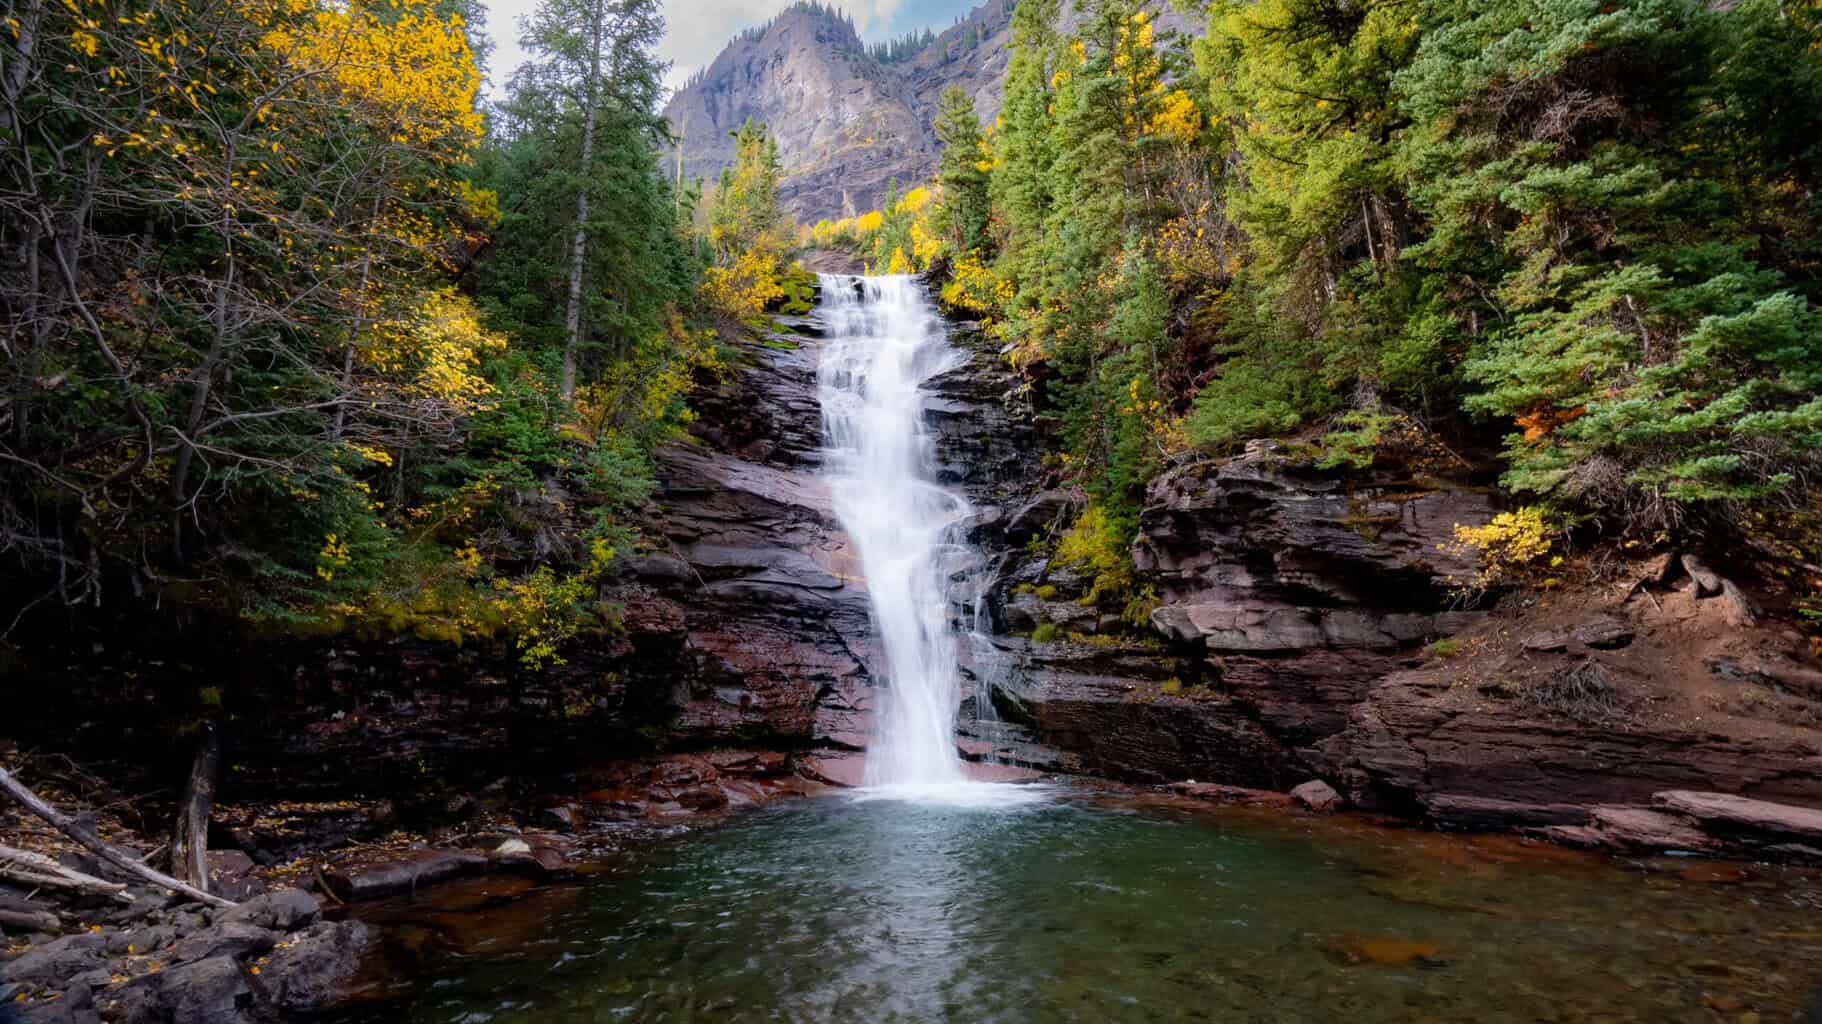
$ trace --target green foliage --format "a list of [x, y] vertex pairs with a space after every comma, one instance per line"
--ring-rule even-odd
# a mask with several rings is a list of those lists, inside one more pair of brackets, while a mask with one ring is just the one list
[[[1789, 487], [1813, 460], [1822, 410], [1822, 325], [1812, 304], [1813, 279], [1793, 282], [1762, 237], [1808, 214], [1779, 196], [1793, 183], [1791, 157], [1804, 146], [1775, 125], [1746, 126], [1731, 111], [1765, 103], [1768, 88], [1813, 102], [1819, 93], [1815, 62], [1797, 56], [1799, 25], [1772, 4], [1748, 3], [1726, 11], [1648, 0], [1612, 6], [1560, 1], [1454, 6], [1398, 80], [1418, 127], [1406, 142], [1406, 159], [1428, 183], [1415, 197], [1435, 226], [1411, 257], [1426, 268], [1479, 276], [1501, 319], [1467, 367], [1469, 411], [1512, 418], [1523, 431], [1510, 437], [1508, 486], [1599, 509], [1613, 507], [1652, 528], [1677, 522], [1691, 505], [1750, 502]], [[1520, 95], [1539, 97], [1515, 118], [1494, 112]]]
[[1032, 641], [1039, 643], [1051, 643], [1057, 641], [1059, 634], [1059, 627], [1054, 623], [1045, 622], [1038, 625], [1031, 634]]
[[1338, 417], [1335, 425], [1341, 429], [1332, 430], [1321, 439], [1323, 453], [1316, 464], [1323, 469], [1347, 468], [1364, 469], [1373, 465], [1376, 451], [1387, 429], [1399, 421], [1399, 417], [1385, 413], [1365, 411], [1353, 411]]
[[[1813, 177], [1814, 139], [1796, 139], [1776, 119], [1749, 124], [1732, 111], [1815, 102], [1818, 85], [1810, 12], [1754, 3], [1720, 10], [1656, 0], [1603, 4], [1589, 0], [1434, 0], [1419, 7], [1372, 3], [1340, 13], [1314, 0], [1215, 5], [1198, 57], [1213, 108], [1246, 172], [1229, 190], [1229, 212], [1248, 237], [1249, 252], [1224, 363], [1198, 396], [1187, 426], [1191, 442], [1212, 448], [1294, 429], [1344, 404], [1490, 416], [1514, 421], [1507, 486], [1596, 509], [1614, 507], [1644, 527], [1678, 522], [1693, 506], [1754, 502], [1802, 479], [1816, 450], [1822, 352], [1811, 253], [1767, 238], [1813, 231], [1817, 209], [1793, 198]], [[1327, 439], [1329, 465], [1360, 464], [1375, 426], [1358, 413]]]
[[1441, 638], [1428, 645], [1426, 652], [1429, 656], [1441, 660], [1449, 660], [1459, 655], [1461, 651], [1461, 642], [1454, 638]]
[[934, 128], [944, 149], [937, 179], [942, 187], [942, 203], [937, 220], [948, 227], [949, 241], [957, 252], [966, 252], [980, 248], [986, 243], [991, 210], [988, 167], [990, 158], [972, 98], [958, 86], [950, 86], [943, 92]]
[[736, 163], [723, 171], [715, 190], [709, 216], [709, 240], [724, 263], [762, 245], [775, 246], [774, 240], [787, 234], [787, 217], [778, 201], [782, 172], [775, 139], [763, 125], [749, 118], [735, 135]]
[[817, 276], [800, 265], [795, 263], [786, 269], [779, 282], [783, 296], [779, 301], [779, 311], [794, 315], [802, 315], [811, 312], [814, 307], [818, 280]]
[[[656, 0], [544, 0], [525, 24], [529, 57], [488, 124], [477, 102], [481, 73], [464, 25], [470, 4], [399, 0], [384, 16], [363, 5], [303, 3], [270, 7], [129, 6], [83, 28], [73, 8], [29, 12], [31, 38], [72, 43], [20, 55], [7, 106], [16, 115], [0, 170], [9, 201], [0, 219], [6, 250], [64, 254], [68, 267], [3, 265], [0, 288], [18, 339], [0, 352], [0, 533], [10, 581], [5, 617], [43, 596], [100, 605], [107, 578], [106, 601], [142, 612], [202, 606], [266, 630], [478, 642], [532, 670], [554, 663], [575, 633], [612, 616], [596, 599], [597, 583], [636, 536], [629, 524], [654, 487], [650, 450], [689, 421], [685, 397], [697, 374], [714, 372], [716, 348], [691, 321], [699, 264], [678, 228], [693, 197], [674, 194], [655, 155], [670, 134], [657, 109], [662, 82]], [[576, 329], [563, 316], [573, 293]]]

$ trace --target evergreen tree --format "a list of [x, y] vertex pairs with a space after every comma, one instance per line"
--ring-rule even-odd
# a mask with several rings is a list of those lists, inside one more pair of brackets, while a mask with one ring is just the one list
[[735, 164], [724, 170], [717, 186], [710, 221], [710, 241], [724, 258], [752, 249], [764, 237], [780, 235], [785, 229], [785, 216], [778, 200], [782, 173], [775, 140], [761, 124], [749, 118], [735, 134]]
[[559, 391], [565, 401], [574, 399], [581, 365], [608, 366], [656, 332], [665, 309], [685, 294], [690, 274], [682, 247], [672, 228], [676, 203], [657, 153], [670, 141], [669, 126], [657, 112], [665, 66], [654, 54], [663, 29], [655, 0], [544, 0], [528, 22], [526, 45], [534, 59], [515, 73], [501, 117], [509, 143], [498, 187], [511, 198], [497, 241], [502, 258], [489, 262], [489, 290], [515, 330], [533, 338], [548, 338], [557, 330], [544, 311], [562, 307]]
[[988, 155], [973, 99], [958, 86], [950, 86], [943, 92], [934, 128], [944, 148], [938, 173], [943, 192], [943, 203], [939, 217], [951, 233], [950, 240], [960, 253], [978, 249], [986, 242], [991, 210], [989, 192]]
[[1052, 207], [1050, 168], [1055, 156], [1051, 134], [1051, 75], [1055, 59], [1058, 0], [1019, 0], [1012, 22], [1012, 51], [1008, 66], [998, 142], [998, 170], [993, 176], [991, 193], [1005, 220], [1004, 271], [1020, 291], [1022, 306], [1034, 305], [1038, 294], [1035, 285], [1042, 276], [1044, 227]]
[[1809, 269], [1792, 250], [1764, 243], [1815, 214], [1779, 197], [1793, 176], [1815, 176], [1815, 165], [1797, 169], [1815, 141], [1794, 139], [1776, 117], [1748, 128], [1738, 111], [1796, 111], [1822, 100], [1815, 61], [1804, 61], [1805, 31], [1774, 4], [1752, 1], [1724, 11], [1657, 0], [1634, 0], [1604, 7], [1567, 0], [1451, 4], [1398, 84], [1419, 127], [1408, 138], [1404, 157], [1419, 173], [1418, 203], [1431, 219], [1429, 236], [1410, 256], [1432, 273], [1481, 281], [1485, 343], [1467, 364], [1469, 410], [1512, 418], [1521, 430], [1510, 437], [1508, 486], [1592, 509], [1623, 509], [1632, 523], [1675, 526], [1697, 502], [1717, 508], [1784, 490], [1812, 471], [1822, 440], [1822, 322], [1813, 303], [1816, 281], [1790, 278]]

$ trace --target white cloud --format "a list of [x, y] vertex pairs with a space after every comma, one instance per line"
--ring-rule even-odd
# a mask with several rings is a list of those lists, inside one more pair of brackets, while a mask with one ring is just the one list
[[[663, 9], [668, 33], [660, 47], [660, 55], [673, 64], [671, 80], [674, 85], [710, 63], [732, 37], [744, 29], [761, 24], [791, 5], [796, 0], [664, 0]], [[513, 71], [526, 59], [518, 44], [518, 21], [536, 7], [537, 0], [489, 0], [487, 31], [495, 44], [490, 79], [490, 94], [498, 98]], [[879, 39], [904, 19], [899, 16], [904, 0], [836, 0], [836, 4], [851, 16], [863, 37]]]

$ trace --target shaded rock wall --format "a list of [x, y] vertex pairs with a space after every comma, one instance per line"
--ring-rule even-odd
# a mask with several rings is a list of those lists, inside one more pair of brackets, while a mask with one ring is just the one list
[[[1081, 639], [1006, 651], [1004, 699], [1049, 742], [1079, 757], [1083, 770], [1133, 780], [1194, 779], [1287, 789], [1325, 763], [1316, 746], [1344, 730], [1350, 712], [1380, 677], [1398, 667], [1426, 642], [1460, 630], [1479, 615], [1455, 610], [1446, 577], [1469, 569], [1442, 549], [1457, 523], [1480, 524], [1492, 515], [1490, 496], [1472, 489], [1388, 473], [1351, 480], [1310, 468], [1261, 443], [1234, 460], [1180, 466], [1154, 480], [1133, 551], [1141, 585], [1157, 594], [1150, 638], [1117, 639], [1127, 627], [1068, 599], [1084, 582], [1039, 560], [1019, 564], [1002, 580], [1002, 602], [1014, 626], [1048, 622]], [[1028, 498], [1025, 520], [1064, 522], [1081, 499], [1052, 491]]]

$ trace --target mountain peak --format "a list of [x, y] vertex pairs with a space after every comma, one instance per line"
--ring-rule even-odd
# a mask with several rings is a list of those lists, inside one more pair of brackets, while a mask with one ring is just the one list
[[665, 111], [681, 141], [685, 174], [712, 179], [735, 160], [730, 133], [750, 117], [766, 124], [777, 142], [786, 177], [780, 194], [786, 206], [805, 223], [879, 207], [893, 179], [906, 187], [934, 174], [940, 149], [931, 126], [942, 90], [954, 84], [973, 95], [985, 121], [998, 112], [1015, 0], [990, 0], [944, 32], [923, 31], [868, 46], [855, 30], [853, 20], [836, 6], [807, 0], [735, 38], [714, 61], [675, 95]]

